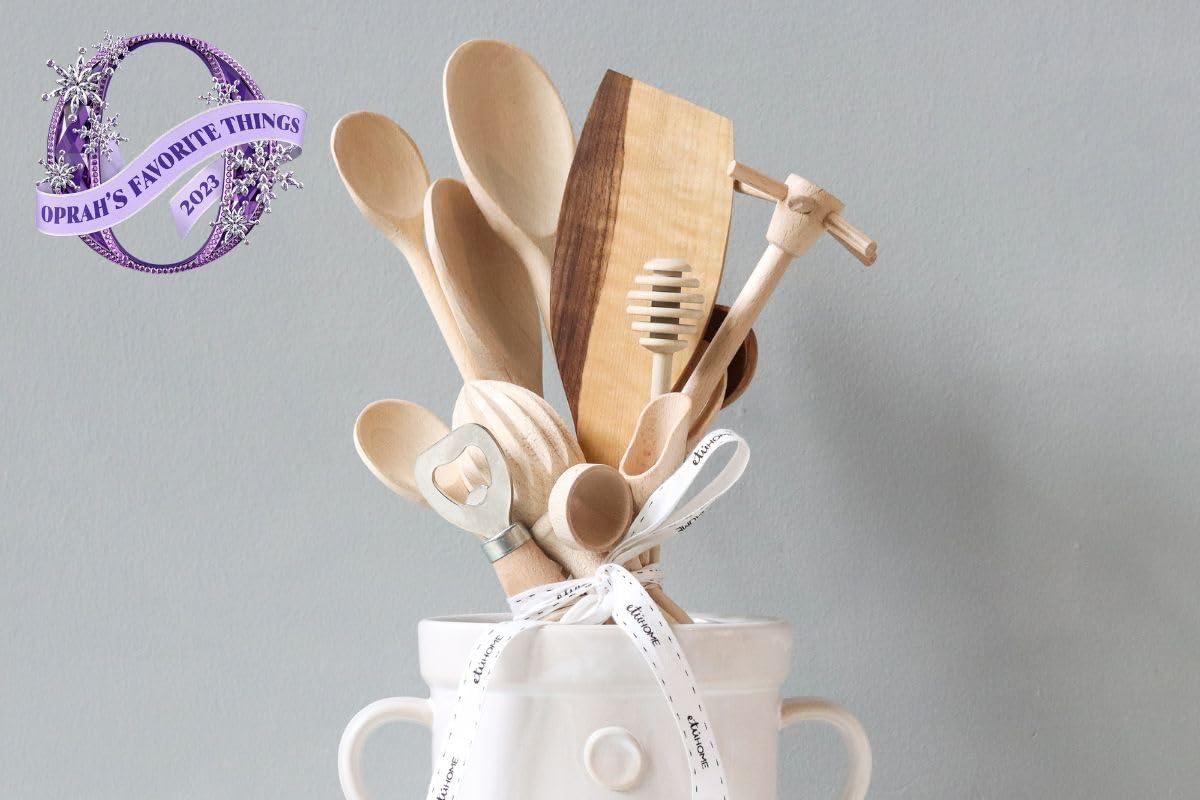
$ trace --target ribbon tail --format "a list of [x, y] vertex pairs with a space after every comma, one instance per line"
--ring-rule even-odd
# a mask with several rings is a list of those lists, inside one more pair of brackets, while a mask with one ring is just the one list
[[695, 676], [683, 650], [657, 606], [636, 578], [620, 565], [606, 565], [600, 569], [609, 571], [612, 582], [612, 612], [614, 621], [631, 637], [656, 678], [674, 717], [688, 761], [693, 787], [690, 796], [698, 800], [727, 800], [727, 784], [713, 730], [696, 684]]
[[539, 620], [525, 620], [515, 619], [497, 625], [485, 632], [475, 643], [459, 686], [459, 692], [453, 713], [454, 724], [450, 726], [432, 775], [426, 796], [427, 800], [453, 800], [458, 794], [466, 775], [469, 757], [482, 715], [483, 705], [487, 689], [504, 649], [522, 632], [546, 624]]

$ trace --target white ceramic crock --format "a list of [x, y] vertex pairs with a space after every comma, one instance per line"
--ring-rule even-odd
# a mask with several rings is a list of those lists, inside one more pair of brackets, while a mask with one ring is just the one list
[[[687, 800], [690, 790], [686, 759], [674, 721], [651, 673], [625, 634], [616, 626], [552, 625], [522, 634], [506, 649], [490, 686], [460, 799], [468, 800], [614, 800], [619, 797], [653, 800]], [[693, 668], [715, 730], [729, 786], [728, 800], [771, 800], [776, 797], [778, 737], [781, 728], [806, 720], [824, 721], [838, 728], [849, 755], [849, 778], [842, 797], [864, 798], [870, 778], [871, 756], [868, 740], [859, 722], [845, 710], [821, 698], [780, 698], [780, 690], [790, 666], [792, 641], [791, 626], [777, 619], [711, 618], [673, 628]], [[431, 727], [435, 757], [446, 734], [464, 664], [476, 639], [502, 616], [496, 614], [422, 620], [418, 629], [421, 674], [430, 688], [430, 698], [389, 698], [369, 705], [356, 715], [345, 730], [339, 752], [339, 777], [347, 800], [365, 800], [358, 762], [364, 741], [379, 725], [405, 720]]]

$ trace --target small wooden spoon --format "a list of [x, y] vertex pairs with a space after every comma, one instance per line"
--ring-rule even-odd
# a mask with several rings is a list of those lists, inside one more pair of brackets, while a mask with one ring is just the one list
[[542, 341], [538, 310], [522, 263], [513, 250], [491, 230], [465, 184], [451, 179], [441, 179], [430, 185], [424, 203], [425, 233], [430, 255], [451, 311], [480, 368], [480, 378], [511, 382], [541, 395], [542, 389]]
[[[386, 399], [371, 403], [361, 411], [354, 425], [355, 447], [362, 461], [381, 482], [395, 493], [418, 505], [426, 504], [415, 480], [414, 465], [418, 456], [450, 432], [446, 424], [431, 411], [417, 404], [398, 399]], [[446, 491], [461, 501], [473, 487], [487, 481], [479, 469], [472, 468], [468, 477], [460, 470], [451, 473], [451, 477], [444, 481]]]
[[387, 116], [371, 112], [361, 111], [345, 115], [335, 124], [331, 136], [331, 149], [338, 171], [352, 199], [364, 217], [393, 243], [404, 255], [460, 372], [467, 380], [478, 376], [466, 344], [448, 304], [429, 257], [424, 240], [423, 199], [430, 181], [419, 150], [405, 131]]
[[444, 103], [453, 146], [466, 183], [491, 226], [520, 256], [526, 268], [546, 329], [550, 331], [550, 268], [553, 258], [559, 211], [575, 149], [575, 139], [565, 107], [549, 76], [530, 55], [510, 44], [493, 40], [472, 40], [460, 45], [448, 59], [443, 76]]

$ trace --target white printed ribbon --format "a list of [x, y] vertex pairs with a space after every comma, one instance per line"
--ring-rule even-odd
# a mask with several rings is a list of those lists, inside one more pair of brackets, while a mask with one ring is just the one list
[[[426, 800], [454, 800], [463, 784], [475, 735], [480, 724], [487, 689], [504, 650], [513, 639], [528, 630], [555, 623], [550, 616], [566, 608], [559, 623], [604, 624], [610, 617], [630, 638], [656, 678], [674, 719], [687, 757], [694, 800], [727, 800], [727, 787], [715, 736], [687, 658], [666, 621], [643, 586], [661, 583], [662, 569], [656, 564], [631, 572], [619, 565], [688, 530], [697, 519], [742, 476], [749, 460], [749, 447], [741, 437], [728, 429], [709, 432], [682, 464], [646, 501], [622, 542], [593, 576], [538, 587], [508, 599], [514, 619], [495, 625], [476, 641], [467, 663], [448, 730], [429, 785]], [[716, 451], [732, 444], [734, 452], [720, 472], [684, 503], [684, 498]]]

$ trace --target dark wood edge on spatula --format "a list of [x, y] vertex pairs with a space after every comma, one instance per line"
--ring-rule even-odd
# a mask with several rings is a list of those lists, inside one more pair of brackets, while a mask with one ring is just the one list
[[625, 126], [632, 79], [609, 69], [602, 80], [584, 127], [590, 135], [581, 135], [577, 153], [568, 177], [558, 224], [558, 234], [551, 276], [551, 338], [565, 391], [572, 413], [576, 415], [593, 316], [598, 303], [597, 296], [606, 276], [585, 274], [592, 265], [608, 262], [604, 255], [611, 245], [621, 184]]

